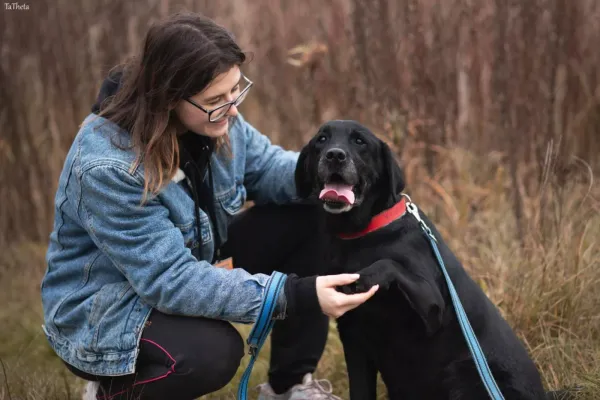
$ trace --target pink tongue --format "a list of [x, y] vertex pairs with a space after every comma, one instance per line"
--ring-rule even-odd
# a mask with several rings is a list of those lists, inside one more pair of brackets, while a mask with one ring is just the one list
[[344, 202], [348, 204], [354, 204], [355, 196], [352, 190], [352, 186], [348, 185], [335, 183], [326, 184], [323, 189], [320, 193], [319, 198], [322, 199], [335, 201]]

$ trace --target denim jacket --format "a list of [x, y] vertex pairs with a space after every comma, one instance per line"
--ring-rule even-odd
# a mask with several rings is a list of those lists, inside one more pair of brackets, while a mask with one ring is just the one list
[[[142, 330], [152, 308], [171, 314], [208, 317], [250, 324], [257, 318], [265, 287], [271, 276], [260, 274], [251, 275], [241, 268], [228, 270], [212, 266], [214, 231], [221, 233], [220, 243], [225, 243], [229, 219], [239, 211], [246, 200], [251, 198], [257, 204], [270, 202], [280, 204], [298, 200], [293, 177], [298, 155], [273, 144], [239, 115], [232, 124], [229, 131], [232, 157], [218, 153], [211, 156], [214, 190], [214, 206], [218, 229], [213, 229], [207, 216], [200, 208], [201, 238], [197, 234], [194, 204], [181, 169], [167, 186], [142, 206], [143, 181], [143, 164], [134, 171], [130, 171], [135, 155], [132, 150], [121, 149], [112, 145], [116, 136], [129, 140], [128, 134], [110, 121], [91, 113], [83, 123], [67, 155], [55, 198], [55, 217], [47, 254], [47, 270], [41, 285], [44, 320], [43, 329], [53, 350], [64, 360], [80, 370], [97, 375], [120, 375], [133, 373]], [[191, 253], [191, 249], [198, 246], [201, 239], [202, 254], [199, 262]]]

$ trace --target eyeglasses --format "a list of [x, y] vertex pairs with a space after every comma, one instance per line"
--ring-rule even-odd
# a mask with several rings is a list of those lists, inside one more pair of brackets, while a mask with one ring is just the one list
[[232, 105], [238, 106], [242, 103], [250, 89], [253, 84], [247, 77], [242, 74], [243, 79], [246, 81], [247, 86], [243, 88], [237, 98], [232, 101], [223, 104], [211, 110], [208, 110], [201, 106], [191, 99], [186, 99], [189, 103], [208, 114], [209, 122], [217, 122], [221, 120], [226, 117]]

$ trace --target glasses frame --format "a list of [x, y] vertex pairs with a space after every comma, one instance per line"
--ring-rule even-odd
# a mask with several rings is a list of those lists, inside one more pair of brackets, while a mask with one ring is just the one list
[[[242, 98], [245, 94], [249, 91], [253, 84], [254, 83], [243, 74], [240, 74], [248, 84], [240, 93], [234, 100], [225, 103], [211, 110], [205, 108], [198, 104], [190, 98], [185, 100], [202, 111], [208, 114], [209, 122], [218, 122], [227, 117], [227, 114], [232, 105], [238, 106], [242, 103], [245, 98]], [[222, 109], [226, 107], [228, 108], [223, 114], [223, 115], [215, 119], [212, 118], [213, 113]], [[242, 100], [238, 102], [241, 97]]]

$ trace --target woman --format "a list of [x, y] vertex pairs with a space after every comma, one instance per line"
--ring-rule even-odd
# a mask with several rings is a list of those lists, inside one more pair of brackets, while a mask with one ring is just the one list
[[[327, 316], [338, 317], [373, 296], [377, 286], [366, 293], [348, 296], [336, 291], [335, 286], [352, 283], [358, 275], [315, 276], [324, 268], [318, 262], [311, 205], [285, 205], [297, 201], [293, 176], [298, 155], [274, 145], [244, 120], [237, 110], [253, 83], [239, 71], [246, 58], [228, 31], [197, 14], [177, 14], [149, 28], [141, 54], [115, 71], [104, 84], [93, 112], [85, 120], [67, 156], [55, 199], [55, 221], [47, 256], [48, 267], [41, 288], [45, 322], [44, 330], [51, 346], [73, 373], [92, 382], [88, 386], [88, 399], [191, 399], [218, 390], [232, 379], [243, 355], [243, 341], [230, 322], [252, 323], [256, 319], [270, 273], [276, 270], [289, 273], [274, 315], [278, 322], [272, 336], [273, 351], [268, 383], [261, 385], [261, 399], [338, 398], [311, 376], [322, 353], [327, 331]], [[213, 264], [231, 255], [237, 269], [216, 268]], [[246, 198], [251, 198], [258, 205], [238, 215]]]

